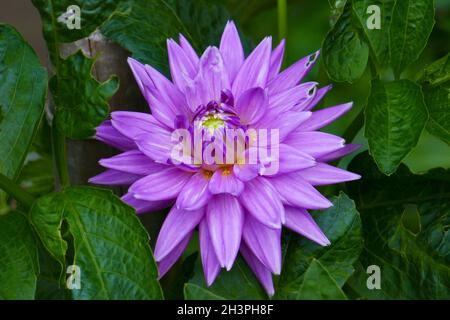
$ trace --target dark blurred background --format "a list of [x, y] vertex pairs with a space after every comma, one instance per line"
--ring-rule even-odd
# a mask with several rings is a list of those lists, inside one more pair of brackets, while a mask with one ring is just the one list
[[[334, 6], [335, 0], [290, 0], [288, 4], [287, 50], [284, 66], [288, 65], [300, 58], [319, 49], [330, 27], [331, 10]], [[277, 0], [222, 0], [223, 4], [227, 7], [231, 14], [232, 18], [238, 22], [242, 33], [256, 43], [267, 35], [273, 35], [276, 44], [278, 40]], [[47, 51], [45, 42], [42, 35], [40, 18], [37, 11], [29, 0], [0, 0], [0, 21], [14, 26], [35, 49], [44, 65], [48, 65]], [[349, 101], [354, 101], [354, 108], [347, 116], [327, 127], [325, 131], [342, 135], [356, 116], [359, 110], [365, 105], [369, 91], [370, 74], [367, 70], [363, 77], [353, 84], [335, 84], [333, 89], [325, 99], [323, 106], [329, 106]], [[428, 45], [418, 61], [408, 70], [407, 75], [412, 77], [426, 65], [450, 52], [450, 0], [436, 0], [436, 23]], [[425, 171], [434, 167], [443, 167], [450, 168], [450, 147], [446, 144], [428, 133], [424, 132], [416, 149], [406, 158], [405, 163], [415, 172]], [[313, 70], [309, 78], [319, 81], [322, 86], [331, 83], [319, 62]], [[355, 142], [366, 144], [361, 130], [355, 138]]]

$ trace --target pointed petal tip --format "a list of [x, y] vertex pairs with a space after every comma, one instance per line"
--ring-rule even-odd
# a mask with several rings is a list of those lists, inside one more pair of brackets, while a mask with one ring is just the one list
[[332, 202], [326, 198], [323, 198], [327, 200], [325, 201], [324, 202], [324, 209], [326, 209], [330, 208], [334, 206]]
[[144, 64], [140, 62], [136, 59], [130, 56], [130, 57], [127, 58], [127, 63], [129, 64], [131, 68], [134, 68], [136, 66], [142, 66], [143, 68]]
[[107, 162], [108, 158], [103, 158], [98, 161], [98, 162], [100, 165], [105, 167], [105, 164], [109, 163], [108, 162], [108, 160]]
[[178, 38], [180, 46], [185, 47], [183, 46], [187, 45], [191, 46], [189, 42], [185, 36], [181, 33], [179, 33], [178, 36]]
[[171, 49], [175, 46], [179, 46], [179, 45], [173, 38], [170, 38], [166, 39], [166, 42], [169, 50], [173, 50]]
[[330, 240], [326, 237], [326, 235], [322, 233], [320, 238], [316, 238], [315, 240], [310, 240], [313, 241], [321, 246], [326, 247], [330, 246], [331, 244]]
[[[319, 232], [315, 234], [315, 237], [313, 238], [306, 237], [310, 240], [320, 245], [320, 246], [327, 247], [331, 245], [331, 243], [327, 236], [326, 236], [320, 228], [319, 226]], [[305, 236], [304, 234], [303, 236]]]
[[353, 179], [349, 181], [351, 181], [358, 180], [362, 178], [362, 176], [358, 174], [354, 173], [352, 173], [353, 178], [351, 178]]
[[208, 287], [209, 287], [214, 283], [215, 277], [213, 278], [212, 276], [210, 279], [206, 279], [205, 277], [205, 279], [207, 286]]
[[353, 101], [350, 102], [341, 104], [335, 107], [341, 109], [341, 112], [339, 116], [341, 116], [348, 112], [348, 111], [352, 109], [354, 103], [353, 102]]
[[233, 28], [237, 30], [236, 24], [235, 24], [233, 20], [227, 20], [227, 22], [225, 28]]
[[257, 46], [257, 47], [262, 46], [268, 46], [271, 51], [272, 43], [272, 36], [267, 36], [265, 37], [261, 40], [261, 41]]
[[306, 65], [309, 67], [311, 67], [318, 59], [320, 55], [320, 49], [315, 52], [309, 55], [309, 60]]
[[164, 257], [165, 256], [161, 256], [160, 251], [155, 248], [153, 255], [154, 255], [154, 258], [156, 262], [160, 262]]

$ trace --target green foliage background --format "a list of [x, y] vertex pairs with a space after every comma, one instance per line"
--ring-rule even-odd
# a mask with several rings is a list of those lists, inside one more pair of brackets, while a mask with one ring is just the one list
[[[205, 286], [198, 254], [198, 238], [194, 236], [185, 254], [163, 280], [159, 281], [149, 242], [149, 234], [133, 210], [110, 191], [86, 186], [70, 186], [65, 149], [66, 139], [90, 139], [96, 126], [108, 117], [108, 101], [122, 84], [115, 75], [101, 84], [90, 74], [95, 61], [79, 52], [62, 59], [59, 44], [79, 40], [99, 29], [104, 36], [129, 51], [130, 55], [167, 73], [166, 39], [183, 33], [199, 53], [210, 44], [217, 44], [226, 21], [232, 18], [238, 24], [247, 52], [266, 35], [273, 35], [276, 44], [285, 36], [287, 43], [284, 67], [321, 47], [321, 58], [309, 76], [323, 86], [332, 83], [334, 87], [318, 108], [354, 101], [353, 111], [323, 130], [346, 137], [347, 142], [363, 144], [359, 155], [346, 157], [337, 164], [361, 175], [363, 180], [320, 189], [334, 202], [333, 208], [312, 214], [333, 244], [324, 248], [285, 230], [283, 237], [283, 273], [275, 278], [276, 294], [272, 299], [450, 299], [450, 55], [450, 0], [355, 0], [286, 1], [264, 0], [109, 0], [69, 1], [32, 0], [42, 18], [44, 35], [53, 67], [51, 72], [46, 71], [31, 48], [13, 26], [0, 23], [0, 188], [8, 192], [0, 192], [0, 299], [268, 299], [243, 259], [239, 258], [230, 272], [223, 271], [212, 287]], [[81, 8], [81, 30], [69, 30], [57, 20], [74, 3]], [[81, 290], [66, 290], [66, 267], [75, 264], [84, 270]], [[381, 290], [369, 290], [366, 285], [369, 265], [381, 266]], [[376, 4], [381, 8], [381, 30], [367, 28], [367, 6]], [[51, 96], [55, 105], [55, 115], [51, 124], [43, 115], [46, 98]]]

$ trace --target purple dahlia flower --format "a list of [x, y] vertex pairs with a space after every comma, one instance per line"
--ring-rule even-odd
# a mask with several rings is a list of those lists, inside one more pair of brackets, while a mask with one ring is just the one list
[[[358, 179], [359, 175], [325, 164], [355, 150], [358, 146], [345, 144], [343, 138], [317, 131], [347, 112], [353, 104], [348, 103], [313, 112], [310, 111], [332, 87], [317, 88], [317, 82], [301, 82], [316, 60], [320, 52], [309, 55], [280, 72], [284, 51], [284, 40], [272, 51], [271, 37], [264, 38], [246, 59], [234, 22], [229, 22], [225, 28], [219, 48], [211, 46], [199, 57], [185, 38], [180, 34], [179, 44], [171, 39], [167, 41], [171, 81], [149, 65], [144, 65], [130, 58], [129, 63], [141, 91], [151, 108], [151, 113], [113, 111], [111, 118], [97, 128], [97, 139], [124, 151], [116, 156], [100, 160], [100, 164], [108, 170], [90, 179], [92, 183], [110, 185], [129, 185], [128, 193], [121, 198], [140, 213], [171, 207], [159, 234], [154, 252], [161, 278], [178, 259], [188, 244], [194, 231], [198, 226], [202, 264], [207, 285], [211, 285], [222, 268], [231, 269], [239, 251], [270, 296], [274, 293], [272, 274], [279, 274], [281, 270], [281, 231], [284, 226], [323, 246], [330, 243], [307, 210], [325, 209], [333, 205], [313, 187]], [[205, 147], [207, 140], [229, 152], [234, 148], [227, 145], [221, 133], [224, 129], [257, 130], [270, 130], [270, 138], [276, 137], [276, 142], [250, 144], [251, 137], [244, 136], [244, 148], [227, 162], [207, 162], [203, 154], [174, 157], [174, 133], [181, 129], [188, 133], [201, 132], [200, 146]], [[245, 159], [250, 150], [257, 150], [256, 161], [246, 163]], [[277, 144], [276, 153], [261, 155], [261, 151]], [[276, 171], [266, 169], [268, 162], [276, 164]], [[191, 147], [193, 141], [183, 144]]]

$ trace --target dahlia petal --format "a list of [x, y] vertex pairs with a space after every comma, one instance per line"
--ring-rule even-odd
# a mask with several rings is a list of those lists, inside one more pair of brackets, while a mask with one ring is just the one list
[[317, 165], [303, 170], [299, 170], [298, 174], [309, 183], [314, 186], [326, 185], [356, 180], [360, 179], [362, 177], [360, 175], [323, 163], [317, 163]]
[[275, 77], [279, 72], [282, 64], [285, 48], [285, 41], [286, 40], [282, 39], [278, 46], [273, 50], [271, 56], [270, 60], [270, 64], [268, 78], [269, 81]]
[[212, 243], [206, 218], [203, 218], [199, 226], [199, 235], [200, 249], [202, 264], [203, 269], [207, 286], [209, 286], [212, 284], [219, 273], [221, 267], [213, 246]]
[[276, 114], [272, 111], [269, 111], [258, 123], [254, 125], [255, 128], [270, 129], [274, 129], [279, 130], [279, 141], [282, 142], [288, 137], [290, 133], [294, 131], [299, 125], [305, 121], [311, 116], [312, 112], [307, 112], [287, 111], [280, 114]]
[[155, 160], [156, 162], [165, 163], [171, 158], [171, 151], [172, 153], [174, 143], [172, 142], [170, 133], [152, 132], [154, 133], [145, 133], [135, 137], [135, 142], [141, 152], [151, 159]]
[[145, 66], [136, 60], [130, 57], [127, 61], [131, 69], [139, 88], [145, 98], [147, 94], [147, 87], [152, 87], [153, 85], [152, 81], [151, 80], [145, 70]]
[[233, 167], [233, 172], [236, 177], [240, 180], [245, 182], [257, 177], [258, 176], [259, 168], [257, 164], [235, 164]]
[[316, 61], [319, 55], [320, 51], [314, 53], [303, 58], [292, 65], [288, 68], [283, 71], [279, 74], [273, 79], [269, 82], [268, 87], [270, 96], [274, 95], [289, 89], [293, 87], [299, 83], [305, 76], [310, 70]]
[[296, 172], [270, 178], [270, 181], [276, 190], [287, 204], [292, 206], [301, 207], [308, 209], [325, 209], [331, 207], [332, 203], [306, 181]]
[[286, 215], [286, 219], [285, 226], [290, 229], [315, 242], [322, 246], [330, 245], [330, 242], [317, 224], [309, 213], [303, 208], [296, 208], [287, 206], [285, 207]]
[[307, 154], [297, 149], [285, 144], [280, 144], [279, 157], [279, 169], [278, 173], [283, 174], [281, 173], [286, 173], [296, 171], [307, 168], [315, 166], [316, 162], [314, 158]]
[[200, 222], [204, 216], [204, 209], [190, 211], [179, 209], [174, 206], [170, 211], [165, 220], [162, 226], [158, 236], [154, 252], [155, 260], [159, 262], [174, 250], [177, 245], [185, 239]]
[[331, 84], [322, 88], [318, 89], [313, 100], [309, 102], [309, 104], [304, 107], [304, 110], [307, 111], [312, 110], [323, 98], [332, 88], [332, 86]]
[[125, 195], [121, 197], [122, 201], [123, 201], [134, 208], [138, 214], [155, 211], [157, 211], [168, 207], [174, 202], [170, 200], [150, 201], [140, 200], [135, 198], [132, 193], [126, 193]]
[[196, 52], [193, 48], [192, 46], [186, 38], [181, 34], [179, 34], [179, 39], [180, 45], [184, 51], [186, 55], [191, 61], [192, 64], [197, 67], [199, 62], [199, 58]]
[[158, 171], [166, 167], [160, 164], [155, 163], [139, 150], [130, 150], [112, 157], [99, 160], [100, 165], [107, 168], [121, 171], [139, 175], [147, 175]]
[[282, 218], [284, 215], [284, 208], [276, 191], [270, 182], [266, 179], [262, 177], [258, 177], [247, 182], [243, 191], [238, 198], [240, 202], [248, 211], [252, 215], [263, 224], [264, 224], [271, 228], [281, 228]]
[[242, 235], [245, 243], [248, 247], [259, 260], [262, 263], [272, 272], [275, 274], [280, 274], [281, 270], [281, 229], [275, 229], [268, 227], [257, 220], [251, 215], [247, 214], [246, 216]]
[[206, 205], [210, 198], [211, 198], [211, 194], [208, 188], [209, 178], [205, 176], [203, 172], [199, 172], [194, 174], [184, 186], [177, 198], [176, 204], [178, 208], [188, 210], [196, 210], [201, 208]]
[[334, 121], [340, 117], [351, 109], [353, 102], [344, 104], [319, 110], [312, 113], [311, 117], [300, 125], [297, 130], [304, 131], [314, 131], [322, 128]]
[[272, 274], [269, 269], [265, 267], [247, 246], [244, 241], [241, 244], [240, 251], [243, 257], [269, 296], [273, 296], [275, 291], [274, 292], [274, 287], [273, 283]]
[[144, 176], [124, 172], [115, 170], [109, 169], [89, 179], [88, 182], [93, 184], [104, 185], [129, 185], [142, 178]]
[[138, 112], [116, 111], [111, 113], [111, 119], [112, 126], [124, 136], [130, 139], [134, 139], [139, 135], [143, 133], [153, 132], [158, 131], [165, 132], [169, 132], [168, 128], [161, 123], [152, 115], [147, 113]]
[[242, 93], [242, 94], [237, 101], [235, 109], [240, 118], [241, 124], [252, 124], [256, 122], [262, 118], [266, 111], [268, 103], [268, 99], [267, 94], [264, 89], [260, 88], [251, 88]]
[[192, 79], [196, 76], [197, 72], [196, 65], [192, 63], [191, 59], [186, 55], [184, 50], [172, 39], [168, 39], [167, 42], [168, 55], [169, 59], [169, 64], [172, 80], [179, 89], [183, 92], [185, 91], [187, 77]]
[[221, 266], [227, 268], [225, 269], [230, 270], [234, 262], [238, 252], [241, 240], [242, 230], [244, 222], [244, 214], [241, 206], [236, 197], [228, 194], [222, 194], [220, 195], [216, 195], [208, 205], [206, 216], [211, 239], [217, 258]]
[[151, 174], [137, 181], [130, 186], [129, 191], [134, 194], [135, 198], [142, 200], [155, 201], [172, 199], [178, 196], [183, 187], [193, 174], [191, 173], [180, 170], [175, 167], [169, 167]]
[[177, 118], [178, 112], [166, 101], [164, 101], [164, 97], [156, 90], [151, 90], [151, 92], [147, 98], [148, 103], [150, 106], [152, 114], [159, 122], [170, 128], [175, 128], [175, 119]]
[[180, 243], [177, 245], [175, 247], [167, 256], [160, 261], [158, 263], [158, 267], [159, 275], [158, 280], [160, 280], [170, 269], [177, 261], [180, 257], [186, 248], [189, 243], [192, 236], [192, 232], [191, 232], [182, 239]]
[[207, 97], [207, 92], [202, 82], [201, 75], [198, 74], [195, 78], [195, 79], [190, 82], [185, 89], [185, 94], [187, 102], [191, 111], [194, 112], [198, 109], [198, 107], [204, 104], [205, 98], [203, 97]]
[[312, 156], [317, 159], [324, 155], [338, 150], [344, 147], [345, 140], [337, 136], [326, 133], [320, 132], [304, 132], [296, 130], [292, 132], [288, 136], [283, 142], [306, 153]]
[[[137, 61], [131, 58], [128, 58], [128, 62], [132, 68], [133, 73], [138, 77], [137, 80], [139, 86], [145, 98], [150, 105], [154, 116], [161, 122], [173, 129], [173, 120], [175, 115], [182, 114], [188, 114], [188, 109], [184, 97], [175, 85], [154, 68], [148, 65], [143, 65]], [[145, 75], [141, 72], [145, 71]]]
[[244, 188], [244, 183], [240, 180], [229, 170], [216, 170], [212, 176], [209, 185], [209, 191], [213, 194], [217, 194], [228, 193], [232, 195], [237, 196], [241, 193]]
[[308, 82], [299, 85], [270, 97], [269, 108], [274, 110], [279, 113], [284, 112], [290, 110], [294, 108], [296, 109], [302, 110], [304, 106], [314, 99], [316, 91], [317, 82]]
[[228, 71], [228, 75], [231, 82], [235, 79], [237, 73], [244, 61], [244, 51], [239, 36], [238, 31], [233, 21], [228, 21], [225, 28], [221, 38], [220, 47], [220, 51], [224, 61], [226, 67]]
[[148, 97], [153, 116], [170, 128], [174, 128], [174, 120], [177, 115], [183, 115], [189, 118], [190, 114], [189, 108], [186, 102], [186, 100], [181, 91], [171, 82], [159, 72], [155, 69], [148, 65], [145, 65], [145, 69], [152, 81], [154, 88], [150, 88], [150, 93]]
[[269, 71], [271, 50], [271, 44], [272, 40], [271, 37], [267, 37], [259, 44], [247, 58], [238, 72], [232, 86], [232, 93], [237, 100], [243, 92], [251, 88], [258, 87], [265, 88]]
[[361, 147], [361, 145], [357, 144], [347, 144], [342, 148], [338, 150], [324, 155], [318, 158], [317, 160], [323, 162], [328, 162], [333, 161], [349, 154], [355, 151]]
[[201, 78], [201, 83], [204, 87], [200, 92], [205, 96], [202, 96], [202, 103], [206, 104], [210, 101], [220, 101], [222, 90], [230, 89], [230, 83], [227, 71], [225, 67], [224, 62], [219, 50], [215, 47], [208, 47], [200, 59], [199, 68], [199, 75]]
[[135, 149], [136, 147], [135, 143], [131, 140], [122, 134], [113, 127], [110, 120], [106, 120], [100, 125], [96, 129], [96, 139], [97, 139], [103, 142], [120, 150], [126, 150]]

